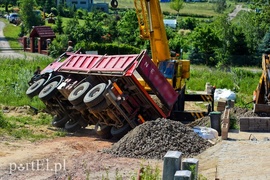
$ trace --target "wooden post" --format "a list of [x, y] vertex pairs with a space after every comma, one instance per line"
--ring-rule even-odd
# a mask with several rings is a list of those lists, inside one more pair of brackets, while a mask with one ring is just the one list
[[30, 52], [34, 53], [35, 51], [35, 43], [34, 42], [35, 38], [34, 37], [30, 37]]
[[42, 51], [42, 39], [40, 38], [38, 38], [38, 53], [40, 53], [41, 55]]

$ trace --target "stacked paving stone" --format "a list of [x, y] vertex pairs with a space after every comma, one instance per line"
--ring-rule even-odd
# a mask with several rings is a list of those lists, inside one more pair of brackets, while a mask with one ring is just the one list
[[193, 130], [180, 122], [167, 119], [163, 118], [159, 118], [152, 121], [148, 121], [138, 126], [131, 131], [116, 143], [109, 149], [104, 150], [104, 152], [112, 154], [119, 157], [146, 158], [144, 159], [163, 159], [164, 155], [169, 151], [179, 151], [183, 153], [183, 157], [192, 157], [198, 155], [212, 145], [211, 143], [197, 135]]

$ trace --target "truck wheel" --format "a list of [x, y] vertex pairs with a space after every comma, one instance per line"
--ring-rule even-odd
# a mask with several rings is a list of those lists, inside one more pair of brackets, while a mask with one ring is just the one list
[[120, 139], [132, 129], [128, 123], [126, 123], [126, 124], [119, 128], [114, 127], [114, 125], [111, 129], [111, 132], [112, 136], [113, 136], [118, 139]]
[[97, 105], [90, 108], [88, 108], [91, 113], [98, 113], [104, 110], [109, 106], [106, 101], [105, 99]]
[[64, 128], [66, 123], [69, 119], [69, 117], [67, 115], [63, 117], [59, 117], [57, 114], [53, 119], [52, 124], [52, 126], [60, 128]]
[[92, 86], [89, 82], [85, 82], [79, 85], [69, 94], [68, 99], [69, 100], [71, 104], [76, 105], [81, 104], [79, 103], [83, 102], [84, 97], [87, 92], [92, 88]]
[[70, 120], [66, 122], [65, 127], [65, 129], [69, 132], [75, 132], [79, 130], [80, 128], [81, 130], [81, 125], [79, 121], [80, 120], [74, 120], [70, 119]]
[[37, 95], [38, 95], [41, 90], [42, 90], [44, 82], [47, 81], [43, 78], [40, 79], [36, 81], [27, 89], [26, 94], [31, 98], [32, 98]]
[[104, 139], [108, 139], [112, 137], [111, 132], [110, 134], [111, 128], [111, 126], [101, 125], [98, 123], [95, 125], [95, 131], [97, 135]]
[[50, 99], [56, 94], [58, 85], [59, 85], [59, 82], [57, 81], [53, 81], [48, 84], [40, 91], [39, 96], [40, 99], [46, 101]]
[[83, 100], [85, 104], [89, 107], [93, 107], [97, 105], [105, 99], [104, 95], [103, 97], [103, 92], [104, 92], [106, 88], [106, 84], [105, 83], [101, 83], [97, 85], [90, 90], [85, 96]]

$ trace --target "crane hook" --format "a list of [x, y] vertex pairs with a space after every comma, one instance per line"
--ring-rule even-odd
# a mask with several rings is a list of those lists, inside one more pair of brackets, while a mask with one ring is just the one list
[[116, 0], [111, 0], [111, 5], [113, 8], [117, 8], [118, 4], [118, 1]]

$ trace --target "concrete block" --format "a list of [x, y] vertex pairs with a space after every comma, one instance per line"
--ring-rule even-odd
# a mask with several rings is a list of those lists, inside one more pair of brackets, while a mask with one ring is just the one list
[[163, 180], [174, 180], [174, 178], [175, 172], [181, 169], [182, 155], [182, 153], [178, 151], [169, 151], [165, 154], [163, 164]]
[[228, 137], [229, 124], [227, 123], [222, 123], [222, 128], [221, 126], [222, 132], [221, 131], [222, 140], [226, 140]]
[[191, 180], [191, 171], [185, 170], [179, 170], [178, 172], [177, 170], [174, 176], [174, 180]]
[[196, 180], [198, 177], [198, 172], [199, 160], [194, 158], [186, 158], [188, 159], [184, 159], [182, 162], [182, 170], [187, 170], [191, 171], [192, 176], [191, 177], [192, 180]]

